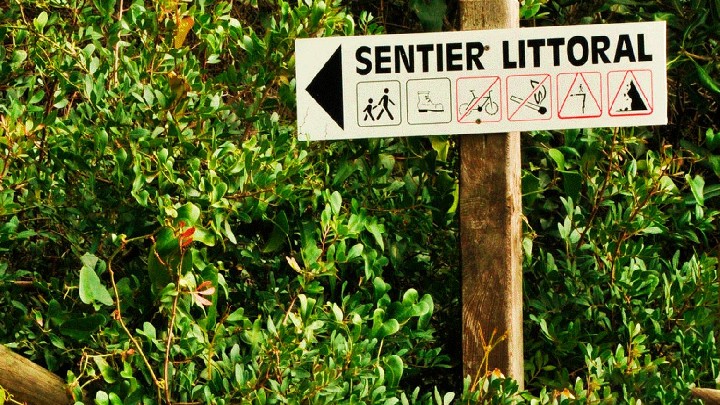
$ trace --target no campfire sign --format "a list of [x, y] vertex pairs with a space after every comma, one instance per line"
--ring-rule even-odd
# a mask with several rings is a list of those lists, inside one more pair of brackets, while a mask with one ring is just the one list
[[300, 140], [321, 140], [444, 134], [488, 133], [550, 129], [658, 125], [667, 124], [666, 46], [664, 21], [635, 23], [529, 28], [416, 34], [300, 39], [296, 41], [296, 71], [298, 132]]

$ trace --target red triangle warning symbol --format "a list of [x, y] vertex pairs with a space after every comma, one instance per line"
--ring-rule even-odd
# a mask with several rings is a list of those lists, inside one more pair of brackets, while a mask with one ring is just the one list
[[645, 70], [639, 70], [635, 71], [630, 71], [610, 72], [608, 75], [608, 85], [611, 97], [610, 100], [609, 115], [615, 116], [649, 115], [653, 112], [652, 95], [652, 72]]
[[558, 115], [561, 119], [598, 117], [602, 115], [601, 73], [597, 72], [584, 72], [586, 73], [559, 74], [557, 80], [558, 94], [563, 96], [559, 98]]

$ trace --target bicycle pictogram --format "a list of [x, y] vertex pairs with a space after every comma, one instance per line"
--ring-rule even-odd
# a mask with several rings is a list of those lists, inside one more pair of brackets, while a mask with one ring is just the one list
[[502, 97], [500, 77], [494, 76], [489, 76], [487, 77], [471, 77], [461, 78], [457, 80], [457, 121], [463, 123], [496, 122], [501, 121], [501, 108], [500, 101]]
[[488, 90], [487, 95], [483, 97], [479, 97], [475, 94], [475, 90], [470, 89], [471, 99], [468, 103], [464, 103], [460, 105], [460, 110], [462, 115], [468, 115], [473, 109], [479, 113], [484, 111], [490, 115], [494, 115], [498, 113], [499, 109], [499, 104], [493, 100], [492, 95], [492, 90]]

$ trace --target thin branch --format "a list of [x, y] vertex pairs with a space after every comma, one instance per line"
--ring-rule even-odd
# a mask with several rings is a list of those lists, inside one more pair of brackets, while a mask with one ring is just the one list
[[139, 237], [128, 239], [123, 239], [121, 245], [110, 257], [107, 262], [107, 269], [109, 274], [115, 297], [116, 308], [114, 318], [118, 321], [125, 332], [128, 336], [136, 350], [143, 360], [158, 391], [158, 400], [160, 397], [160, 390], [166, 385], [164, 381], [158, 379], [153, 370], [153, 368], [148, 359], [140, 343], [135, 338], [125, 323], [122, 316], [121, 301], [119, 291], [115, 279], [112, 263], [114, 259], [125, 247], [128, 243], [146, 239], [152, 235], [145, 235]]
[[[114, 50], [114, 57], [113, 78], [113, 82], [116, 86], [118, 83], [118, 75], [120, 52], [120, 34], [118, 31], [118, 39], [115, 45]], [[120, 0], [118, 12], [117, 21], [121, 23], [123, 17], [124, 1]]]
[[[593, 201], [593, 205], [591, 214], [576, 244], [575, 250], [579, 250], [583, 243], [587, 232], [591, 227], [599, 210], [602, 199], [609, 182], [612, 171], [610, 167], [606, 171], [604, 180]], [[618, 129], [615, 127], [611, 143], [610, 156], [608, 160], [610, 165], [613, 165], [614, 146], [616, 142]]]
[[[164, 373], [166, 383], [165, 386], [165, 394], [167, 404], [172, 404], [171, 398], [169, 373], [170, 353], [174, 337], [173, 330], [177, 312], [177, 307], [180, 294], [179, 279], [176, 285], [176, 293], [173, 302], [171, 317], [168, 327], [168, 334], [165, 354]], [[182, 264], [182, 256], [181, 258], [181, 262]], [[182, 266], [180, 263], [180, 269]]]
[[681, 49], [680, 53], [690, 58], [695, 60], [699, 60], [709, 62], [717, 62], [720, 58], [716, 57], [700, 55], [694, 54], [685, 50], [686, 49]]

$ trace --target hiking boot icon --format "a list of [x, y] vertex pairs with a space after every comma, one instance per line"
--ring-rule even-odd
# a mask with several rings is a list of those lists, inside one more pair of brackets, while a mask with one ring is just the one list
[[417, 110], [422, 113], [425, 112], [444, 112], [444, 106], [439, 103], [434, 103], [430, 96], [430, 91], [418, 91], [418, 97]]

